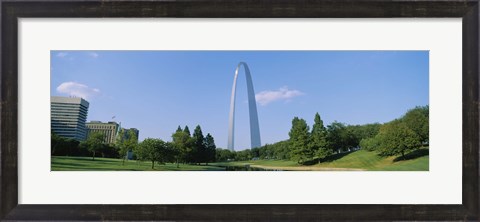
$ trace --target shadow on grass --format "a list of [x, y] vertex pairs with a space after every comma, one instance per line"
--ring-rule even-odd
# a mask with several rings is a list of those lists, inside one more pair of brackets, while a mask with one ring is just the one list
[[334, 154], [321, 159], [317, 158], [309, 161], [303, 162], [305, 163], [301, 164], [307, 166], [314, 165], [320, 162], [323, 163], [328, 162], [332, 162], [336, 160], [340, 159], [346, 156], [355, 152], [357, 151], [349, 151], [351, 152], [346, 152], [342, 153]]
[[429, 155], [429, 149], [417, 149], [419, 150], [415, 150], [407, 154], [406, 153], [404, 157], [401, 156], [397, 157], [393, 160], [393, 162], [397, 162], [399, 161], [415, 159], [421, 157]]
[[125, 168], [127, 169], [115, 168], [111, 168], [107, 167], [103, 168], [93, 167], [87, 167], [81, 168], [73, 166], [62, 166], [52, 165], [51, 170], [52, 171], [147, 171], [142, 169]]
[[89, 157], [71, 156], [53, 156], [52, 158], [59, 160], [65, 160], [63, 161], [74, 160], [84, 161], [101, 162], [117, 163], [120, 162], [121, 164], [122, 160], [120, 159], [109, 159], [101, 157], [94, 157], [97, 159], [93, 160], [91, 156]]
[[67, 166], [80, 167], [86, 167], [90, 166], [90, 164], [84, 163], [76, 163], [68, 162], [70, 163], [60, 162], [55, 162], [51, 164], [54, 165], [55, 165], [63, 167]]

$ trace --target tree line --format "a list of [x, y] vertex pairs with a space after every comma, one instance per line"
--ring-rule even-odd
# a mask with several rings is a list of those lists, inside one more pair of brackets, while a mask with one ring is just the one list
[[320, 162], [327, 159], [333, 155], [362, 148], [368, 151], [374, 151], [383, 156], [396, 156], [400, 155], [404, 157], [406, 153], [428, 145], [429, 119], [429, 106], [419, 106], [406, 112], [402, 117], [383, 124], [378, 123], [359, 125], [348, 125], [335, 121], [329, 125], [325, 126], [319, 114], [315, 113], [314, 120], [311, 130], [307, 123], [304, 119], [296, 117], [292, 118], [292, 126], [289, 132], [289, 139], [272, 144], [267, 144], [261, 147], [239, 151], [236, 152], [222, 149], [217, 149], [217, 161], [242, 160], [250, 160], [254, 158], [263, 159], [294, 160], [301, 164], [308, 164], [314, 162]]
[[168, 142], [155, 138], [147, 138], [139, 143], [136, 134], [133, 130], [124, 131], [124, 128], [118, 133], [114, 144], [108, 144], [104, 143], [104, 134], [101, 132], [91, 132], [85, 141], [80, 142], [72, 139], [63, 138], [53, 133], [51, 137], [52, 151], [52, 155], [65, 156], [91, 156], [93, 161], [97, 157], [121, 158], [124, 165], [129, 152], [133, 152], [133, 159], [143, 161], [151, 161], [153, 170], [155, 163], [163, 164], [168, 163], [176, 163], [178, 168], [180, 163], [185, 164], [197, 164], [215, 162], [216, 148], [213, 136], [208, 133], [205, 137], [200, 126], [197, 125], [192, 135], [187, 125], [183, 130], [180, 126], [172, 135], [172, 141]]
[[[192, 135], [187, 125], [183, 130], [179, 125], [176, 131], [172, 135], [172, 142], [165, 143], [164, 147], [161, 152], [164, 157], [160, 157], [159, 163], [164, 163], [168, 162], [172, 163], [176, 163], [178, 168], [180, 163], [187, 164], [199, 164], [204, 163], [208, 166], [208, 163], [215, 162], [215, 157], [216, 147], [213, 136], [209, 133], [205, 136], [204, 136], [200, 126], [197, 125]], [[144, 151], [140, 151], [139, 154], [142, 155]], [[140, 148], [143, 146], [140, 144]]]
[[54, 156], [84, 156], [82, 157], [89, 156], [97, 157], [114, 158], [119, 158], [119, 153], [118, 148], [111, 144], [102, 144], [94, 148], [95, 152], [89, 147], [92, 145], [88, 145], [84, 142], [81, 142], [77, 140], [68, 138], [61, 137], [56, 134], [52, 132], [51, 135], [51, 155]]
[[423, 146], [428, 146], [429, 142], [429, 109], [427, 105], [423, 107], [417, 107], [409, 111], [403, 116], [390, 122], [383, 124], [376, 135], [373, 137], [365, 138], [360, 142], [360, 146], [366, 150], [378, 152], [380, 156], [396, 156], [400, 155], [404, 160], [406, 153], [417, 149]]
[[211, 162], [215, 162], [215, 155], [216, 147], [213, 136], [209, 133], [205, 136], [203, 134], [200, 125], [197, 124], [192, 135], [187, 125], [183, 130], [180, 125], [172, 135], [172, 142], [166, 142], [160, 139], [154, 138], [147, 138], [137, 145], [132, 149], [136, 159], [143, 161], [150, 161], [153, 170], [155, 163], [161, 164], [172, 163], [176, 163], [177, 167], [181, 164], [199, 164], [204, 163], [207, 165]]

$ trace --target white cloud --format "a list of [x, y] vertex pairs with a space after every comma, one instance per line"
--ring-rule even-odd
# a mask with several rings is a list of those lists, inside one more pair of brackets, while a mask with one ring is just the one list
[[58, 57], [64, 58], [69, 54], [65, 52], [64, 52], [60, 52], [55, 55]]
[[304, 93], [298, 90], [289, 90], [286, 86], [276, 90], [268, 90], [257, 93], [255, 97], [257, 102], [261, 105], [264, 106], [272, 102], [276, 101], [280, 101], [282, 100], [288, 102], [295, 97], [299, 96], [304, 95]]
[[86, 85], [80, 83], [72, 82], [64, 82], [57, 87], [57, 92], [69, 95], [70, 96], [80, 97], [86, 99], [88, 99], [99, 94], [100, 94], [100, 90], [95, 88], [91, 88]]
[[98, 58], [99, 56], [99, 54], [94, 52], [91, 52], [87, 54], [92, 58]]

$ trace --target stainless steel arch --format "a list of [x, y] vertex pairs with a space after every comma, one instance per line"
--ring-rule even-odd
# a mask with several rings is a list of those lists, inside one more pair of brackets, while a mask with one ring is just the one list
[[235, 102], [236, 84], [239, 71], [240, 67], [243, 66], [245, 71], [246, 81], [247, 85], [248, 99], [249, 108], [250, 126], [251, 148], [259, 147], [261, 146], [260, 137], [258, 118], [255, 95], [251, 76], [249, 68], [245, 62], [240, 62], [236, 68], [232, 90], [230, 107], [229, 120], [228, 146], [228, 149], [234, 151], [234, 133], [235, 111]]

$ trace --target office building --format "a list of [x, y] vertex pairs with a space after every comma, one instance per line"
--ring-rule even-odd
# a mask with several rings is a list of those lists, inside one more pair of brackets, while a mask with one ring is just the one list
[[89, 102], [81, 98], [73, 97], [65, 97], [51, 96], [51, 131], [59, 136], [66, 138], [69, 138], [81, 141], [85, 140], [87, 135], [87, 130], [85, 125], [87, 117], [89, 105]]
[[114, 122], [113, 121], [104, 123], [100, 121], [92, 121], [86, 123], [86, 127], [88, 128], [88, 132], [89, 134], [93, 132], [101, 132], [104, 136], [104, 140], [103, 142], [107, 144], [114, 144], [116, 140], [117, 134], [119, 133], [120, 127], [118, 123]]
[[122, 137], [123, 135], [124, 139], [129, 139], [129, 131], [133, 131], [136, 136], [137, 140], [138, 143], [139, 134], [139, 130], [135, 128], [125, 129], [127, 128], [122, 128], [121, 131], [123, 133]]

